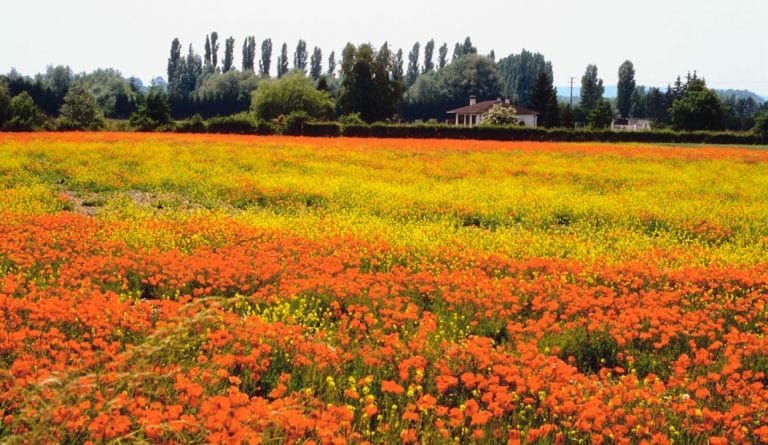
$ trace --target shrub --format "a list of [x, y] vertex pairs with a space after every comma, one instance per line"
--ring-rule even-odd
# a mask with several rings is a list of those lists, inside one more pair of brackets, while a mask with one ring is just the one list
[[346, 114], [337, 119], [339, 123], [344, 126], [362, 125], [366, 125], [365, 121], [361, 117], [360, 112], [356, 112], [352, 113]]
[[196, 114], [187, 120], [182, 121], [177, 124], [177, 131], [185, 133], [202, 133], [206, 132], [207, 127], [205, 122], [200, 114]]
[[755, 120], [755, 124], [752, 130], [754, 134], [761, 138], [763, 143], [768, 143], [768, 112], [763, 112], [756, 116]]
[[302, 135], [306, 124], [311, 120], [310, 116], [304, 111], [296, 111], [288, 114], [282, 121], [283, 127], [282, 134], [295, 135]]
[[230, 116], [210, 118], [207, 123], [207, 128], [208, 132], [215, 133], [252, 134], [256, 134], [258, 126], [251, 115], [247, 113], [240, 113]]
[[495, 126], [499, 127], [508, 126], [513, 126], [518, 124], [518, 120], [514, 108], [500, 104], [494, 104], [489, 110], [480, 124], [482, 126]]
[[257, 119], [269, 121], [296, 112], [303, 112], [310, 117], [318, 120], [331, 119], [334, 115], [335, 104], [327, 92], [317, 90], [309, 79], [300, 73], [291, 73], [280, 79], [263, 81], [252, 95], [251, 108]]
[[43, 115], [35, 104], [31, 96], [25, 91], [10, 99], [7, 111], [7, 119], [3, 126], [4, 130], [17, 131], [33, 131], [40, 128], [43, 124], [45, 120]]

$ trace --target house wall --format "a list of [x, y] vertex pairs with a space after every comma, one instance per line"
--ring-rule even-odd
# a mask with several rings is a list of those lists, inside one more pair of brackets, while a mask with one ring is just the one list
[[535, 115], [518, 115], [517, 117], [519, 121], [523, 123], [525, 126], [532, 127], [536, 127], [537, 125], [537, 116]]

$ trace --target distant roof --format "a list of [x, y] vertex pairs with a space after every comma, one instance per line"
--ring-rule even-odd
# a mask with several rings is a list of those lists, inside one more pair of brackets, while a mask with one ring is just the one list
[[506, 103], [501, 100], [491, 100], [479, 102], [473, 105], [469, 105], [445, 112], [448, 114], [484, 114], [492, 107], [497, 104], [499, 104], [505, 107], [510, 107], [515, 109], [517, 115], [538, 115], [539, 113], [528, 109], [511, 104]]

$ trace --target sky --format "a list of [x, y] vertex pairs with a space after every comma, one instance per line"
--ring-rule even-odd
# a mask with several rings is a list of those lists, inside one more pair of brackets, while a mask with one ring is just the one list
[[138, 76], [146, 82], [156, 76], [164, 76], [171, 42], [177, 36], [185, 47], [191, 42], [198, 53], [202, 53], [206, 34], [216, 30], [221, 37], [220, 59], [223, 54], [223, 38], [235, 37], [235, 63], [239, 67], [241, 43], [246, 36], [255, 35], [258, 50], [262, 39], [273, 38], [273, 64], [282, 42], [287, 41], [291, 57], [298, 39], [306, 39], [309, 49], [319, 45], [326, 59], [332, 49], [339, 54], [346, 42], [381, 44], [385, 41], [407, 54], [414, 42], [434, 38], [438, 46], [447, 41], [450, 55], [454, 44], [469, 35], [481, 54], [494, 50], [497, 58], [526, 49], [543, 54], [553, 65], [556, 85], [567, 85], [572, 75], [577, 85], [588, 64], [596, 64], [606, 85], [616, 84], [618, 66], [626, 59], [634, 63], [638, 85], [665, 86], [677, 76], [695, 70], [714, 88], [750, 89], [768, 98], [768, 3], [764, 0], [650, 0], [620, 3], [613, 0], [530, 0], [438, 1], [390, 0], [383, 2], [343, 0], [303, 1], [285, 0], [266, 2], [251, 0], [139, 0], [118, 2], [110, 0], [0, 0], [0, 73], [7, 73], [12, 68], [29, 75], [44, 71], [47, 65], [68, 64], [76, 73], [112, 66], [127, 76]]

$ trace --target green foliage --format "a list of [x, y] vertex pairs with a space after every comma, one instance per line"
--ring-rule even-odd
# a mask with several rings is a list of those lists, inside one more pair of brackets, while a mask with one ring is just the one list
[[258, 125], [249, 113], [241, 113], [230, 116], [220, 117], [215, 117], [208, 120], [206, 127], [208, 132], [213, 133], [244, 134], [253, 134], [257, 133]]
[[416, 82], [407, 92], [404, 98], [404, 115], [410, 119], [423, 119], [436, 118], [440, 120], [445, 119], [445, 111], [467, 104], [469, 95], [475, 95], [479, 98], [496, 98], [500, 95], [502, 83], [494, 63], [489, 58], [476, 54], [470, 54], [460, 58], [441, 70], [419, 76]]
[[272, 40], [269, 38], [263, 41], [261, 47], [261, 57], [259, 63], [259, 72], [262, 77], [269, 77], [270, 69], [271, 65], [272, 51]]
[[434, 70], [434, 66], [434, 59], [433, 61], [435, 44], [434, 39], [430, 39], [425, 45], [424, 50], [424, 60], [423, 73], [428, 73]]
[[559, 107], [557, 101], [557, 94], [553, 84], [552, 75], [546, 71], [541, 71], [531, 91], [529, 101], [529, 105], [531, 109], [539, 113], [539, 125], [547, 127], [556, 127], [559, 123]]
[[244, 71], [255, 72], [255, 60], [256, 42], [254, 36], [248, 36], [244, 41], [242, 51], [242, 70]]
[[225, 40], [225, 51], [222, 69], [222, 72], [226, 73], [234, 68], [234, 37], [230, 37]]
[[67, 130], [95, 130], [104, 127], [104, 118], [95, 98], [87, 88], [84, 82], [80, 81], [76, 81], [70, 86], [69, 90], [64, 99], [64, 103], [60, 110], [59, 128]]
[[518, 122], [514, 108], [500, 104], [495, 104], [488, 111], [480, 124], [482, 126], [491, 126], [496, 127], [513, 126], [518, 124]]
[[420, 43], [416, 42], [409, 53], [408, 58], [408, 66], [405, 78], [405, 84], [407, 88], [414, 84], [416, 80], [419, 75], [419, 65]]
[[251, 105], [251, 110], [258, 120], [269, 121], [283, 115], [287, 115], [293, 112], [302, 111], [312, 118], [321, 120], [333, 118], [334, 112], [334, 103], [328, 93], [315, 89], [311, 81], [299, 72], [293, 72], [280, 79], [263, 81], [257, 90], [252, 94]]
[[689, 80], [684, 94], [673, 102], [669, 110], [670, 119], [674, 128], [678, 130], [692, 131], [699, 130], [717, 130], [723, 128], [724, 111], [723, 106], [715, 92], [707, 88], [703, 80], [695, 79]]
[[10, 103], [11, 99], [8, 87], [6, 83], [3, 78], [0, 78], [0, 127], [1, 129], [6, 120], [8, 115], [8, 110]]
[[764, 143], [768, 143], [768, 112], [762, 112], [756, 116], [755, 120], [755, 124], [752, 130], [756, 135], [759, 135]]
[[300, 110], [289, 113], [282, 121], [282, 129], [281, 133], [292, 135], [303, 135], [305, 125], [312, 121], [312, 118], [304, 111]]
[[288, 73], [288, 57], [287, 44], [284, 42], [281, 48], [281, 53], [278, 57], [277, 62], [277, 75], [278, 79], [281, 78]]
[[361, 125], [365, 125], [365, 121], [361, 117], [359, 112], [355, 112], [353, 113], [345, 114], [338, 118], [338, 121], [341, 125], [346, 126]]
[[112, 69], [99, 69], [85, 75], [78, 76], [78, 82], [82, 82], [93, 96], [96, 102], [105, 116], [116, 118], [123, 118], [127, 117], [136, 110], [137, 102], [137, 94], [131, 87], [130, 83], [124, 78], [119, 71]]
[[259, 78], [251, 71], [237, 71], [233, 70], [220, 74], [216, 74], [204, 75], [199, 81], [199, 85], [194, 93], [199, 99], [208, 98], [226, 98], [234, 102], [250, 98], [250, 94], [258, 88]]
[[327, 74], [332, 77], [336, 76], [335, 75], [336, 67], [336, 58], [335, 51], [332, 51], [329, 56], [328, 61], [328, 69]]
[[38, 129], [44, 124], [44, 117], [34, 102], [31, 96], [26, 92], [22, 92], [11, 99], [9, 102], [6, 115], [7, 119], [3, 125], [3, 129], [13, 131], [33, 131]]
[[447, 64], [447, 60], [448, 48], [447, 43], [445, 43], [439, 48], [438, 63], [438, 69], [442, 70]]
[[499, 60], [496, 65], [501, 78], [502, 86], [501, 91], [502, 95], [511, 98], [513, 102], [522, 106], [531, 106], [531, 100], [530, 96], [537, 81], [541, 73], [547, 73], [551, 78], [553, 74], [551, 62], [545, 60], [544, 56], [539, 53], [532, 53], [526, 50], [522, 50], [521, 54], [512, 54]]
[[597, 102], [589, 113], [587, 120], [590, 127], [600, 129], [609, 127], [611, 124], [613, 116], [610, 103], [604, 99], [597, 100]]
[[150, 89], [143, 104], [139, 108], [139, 110], [131, 115], [130, 120], [131, 126], [140, 130], [145, 131], [153, 130], [170, 123], [170, 108], [168, 100], [168, 96], [162, 88], [154, 85]]
[[397, 110], [402, 92], [402, 86], [400, 81], [392, 75], [392, 56], [386, 42], [376, 54], [370, 44], [363, 44], [356, 48], [350, 44], [345, 47], [342, 60], [342, 85], [339, 97], [339, 102], [342, 113], [346, 114], [358, 112], [365, 122], [373, 122], [387, 119], [393, 116]]
[[636, 86], [635, 77], [634, 79], [635, 73], [634, 67], [631, 61], [627, 60], [619, 67], [618, 75], [617, 98], [617, 106], [620, 117], [629, 117], [632, 104], [632, 96]]
[[300, 39], [297, 44], [295, 52], [294, 51], [293, 67], [295, 70], [299, 70], [306, 74], [306, 72], [308, 55], [306, 42]]
[[630, 98], [630, 106], [629, 117], [636, 118], [643, 118], [647, 117], [646, 99], [646, 95], [644, 93], [644, 87], [635, 87]]
[[176, 131], [183, 133], [202, 133], [206, 132], [207, 128], [205, 122], [200, 114], [195, 114], [190, 118], [184, 121], [179, 122], [176, 127]]
[[595, 106], [603, 97], [604, 89], [603, 84], [603, 80], [598, 78], [598, 70], [596, 65], [589, 64], [587, 67], [581, 81], [581, 99], [580, 106], [589, 115]]
[[319, 47], [315, 47], [312, 54], [310, 61], [310, 78], [316, 81], [319, 79], [322, 74], [322, 51]]

